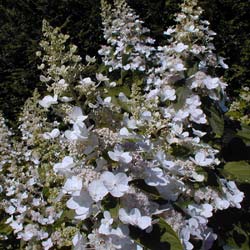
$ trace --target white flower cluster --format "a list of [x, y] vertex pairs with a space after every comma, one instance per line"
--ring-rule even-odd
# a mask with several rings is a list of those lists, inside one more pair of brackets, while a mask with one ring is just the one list
[[[79, 56], [75, 55], [76, 47], [71, 44], [66, 51], [65, 44], [68, 38], [44, 23], [45, 38], [51, 42], [42, 41], [41, 45], [46, 53], [51, 53], [51, 61], [46, 54], [43, 58], [44, 65], [39, 67], [44, 71], [40, 79], [49, 85], [48, 91], [53, 93], [42, 98], [35, 96], [27, 105], [21, 120], [22, 143], [17, 145], [11, 160], [0, 160], [5, 176], [4, 185], [0, 186], [6, 195], [0, 203], [8, 217], [7, 222], [27, 249], [56, 249], [72, 246], [74, 250], [94, 249], [99, 250], [114, 249], [143, 249], [144, 241], [136, 240], [132, 232], [136, 231], [148, 238], [162, 222], [166, 228], [172, 227], [179, 238], [175, 243], [182, 245], [186, 249], [194, 249], [192, 241], [201, 240], [205, 250], [209, 249], [217, 236], [206, 224], [215, 211], [235, 207], [240, 208], [244, 195], [233, 182], [214, 175], [220, 189], [210, 186], [207, 176], [207, 171], [212, 171], [221, 163], [217, 157], [218, 150], [202, 140], [207, 133], [208, 121], [204, 108], [204, 100], [208, 100], [212, 105], [224, 95], [225, 85], [221, 79], [208, 74], [208, 67], [225, 66], [214, 54], [211, 42], [213, 33], [208, 29], [208, 22], [200, 20], [201, 9], [197, 5], [197, 1], [183, 1], [181, 13], [176, 16], [177, 25], [168, 29], [165, 34], [169, 36], [170, 45], [158, 47], [154, 46], [154, 40], [145, 35], [148, 31], [124, 0], [114, 0], [114, 9], [104, 0], [102, 6], [104, 34], [108, 44], [98, 51], [102, 58], [106, 71], [96, 72], [95, 80], [87, 75], [85, 71], [89, 64], [95, 63], [94, 58], [86, 57], [88, 65], [82, 65]], [[0, 138], [7, 147], [5, 134]], [[1, 129], [6, 130], [1, 120]], [[177, 212], [177, 205], [182, 213]], [[181, 207], [181, 203], [188, 204]], [[51, 50], [50, 45], [56, 50]]]
[[142, 26], [143, 22], [139, 20], [132, 9], [127, 5], [125, 0], [121, 1], [114, 1], [114, 8], [111, 9], [105, 1], [101, 1], [102, 5], [103, 12], [102, 12], [104, 31], [104, 37], [107, 41], [108, 45], [102, 46], [98, 53], [103, 56], [103, 62], [109, 69], [111, 71], [118, 69], [125, 70], [123, 71], [133, 70], [146, 71], [146, 63], [149, 59], [154, 48], [151, 46], [154, 42], [154, 40], [144, 35], [150, 31], [148, 29]]

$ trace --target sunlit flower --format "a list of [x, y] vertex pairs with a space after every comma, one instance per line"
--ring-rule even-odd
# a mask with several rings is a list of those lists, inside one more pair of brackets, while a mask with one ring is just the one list
[[115, 149], [114, 151], [109, 151], [108, 154], [111, 160], [112, 159], [113, 161], [125, 163], [130, 163], [132, 161], [132, 157], [129, 152], [125, 152], [119, 149]]
[[81, 177], [75, 176], [71, 176], [73, 177], [69, 177], [66, 181], [63, 187], [63, 192], [70, 194], [73, 196], [79, 196], [83, 185], [83, 181]]
[[128, 214], [124, 208], [120, 208], [122, 209], [119, 209], [119, 218], [123, 223], [128, 224], [135, 226], [137, 226], [143, 230], [151, 226], [152, 221], [151, 217], [147, 216], [142, 216], [140, 210], [136, 208], [133, 208]]
[[94, 180], [89, 184], [88, 189], [90, 195], [92, 199], [96, 202], [100, 201], [107, 195], [109, 191], [108, 190], [104, 184], [102, 180]]
[[118, 173], [115, 175], [111, 172], [106, 171], [100, 176], [100, 180], [102, 181], [104, 185], [107, 189], [110, 194], [115, 197], [120, 197], [124, 195], [129, 189], [128, 183], [129, 179], [125, 173]]
[[200, 166], [207, 166], [211, 165], [214, 161], [215, 160], [214, 157], [213, 157], [209, 155], [204, 151], [200, 151], [195, 154], [195, 158], [190, 158], [194, 163]]
[[75, 210], [76, 216], [75, 214], [75, 218], [80, 220], [84, 220], [89, 216], [93, 202], [93, 201], [88, 192], [82, 190], [79, 196], [74, 196], [69, 199], [66, 204], [68, 208]]
[[67, 173], [71, 171], [71, 167], [72, 169], [75, 165], [73, 158], [69, 156], [65, 156], [67, 157], [64, 157], [61, 163], [57, 163], [53, 166], [53, 170], [57, 173], [57, 172], [63, 174]]
[[60, 133], [59, 129], [54, 129], [50, 132], [47, 132], [43, 134], [43, 138], [47, 140], [52, 139], [54, 139], [60, 135]]
[[56, 95], [53, 97], [49, 95], [47, 96], [46, 96], [41, 100], [39, 102], [40, 105], [45, 108], [49, 108], [51, 105], [56, 104], [57, 104], [57, 95]]

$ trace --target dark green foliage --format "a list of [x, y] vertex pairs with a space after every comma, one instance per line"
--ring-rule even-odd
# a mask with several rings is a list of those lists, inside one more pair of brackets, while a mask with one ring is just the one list
[[245, 193], [245, 197], [242, 203], [242, 209], [231, 208], [225, 211], [217, 211], [210, 220], [209, 224], [214, 229], [216, 233], [220, 235], [220, 239], [215, 242], [212, 249], [215, 250], [223, 250], [226, 245], [228, 246], [228, 249], [243, 250], [250, 250], [250, 218], [249, 214], [250, 200], [250, 195], [249, 191], [250, 185], [248, 184], [243, 184], [239, 186], [240, 190]]
[[182, 1], [180, 0], [147, 0], [139, 1], [127, 0], [128, 3], [136, 12], [145, 23], [145, 24], [151, 31], [151, 35], [155, 38], [157, 43], [162, 43], [166, 40], [166, 36], [163, 35], [163, 32], [167, 29], [165, 28], [171, 25], [174, 25], [174, 15], [180, 10], [179, 5]]
[[61, 26], [64, 33], [69, 33], [74, 44], [78, 45], [81, 56], [84, 57], [87, 53], [91, 55], [95, 55], [97, 49], [102, 42], [101, 24], [99, 0], [64, 0], [60, 1], [40, 0], [35, 1], [29, 0], [21, 0], [19, 1], [10, 0], [6, 1], [0, 1], [0, 13], [1, 11], [0, 25], [0, 110], [2, 110], [7, 118], [12, 122], [12, 126], [16, 125], [17, 116], [24, 102], [32, 93], [35, 87], [43, 89], [41, 84], [39, 84], [39, 72], [37, 68], [38, 61], [34, 53], [39, 49], [39, 43], [42, 34], [41, 30], [43, 18], [47, 19], [53, 26]]
[[249, 20], [250, 6], [250, 2], [247, 0], [201, 0], [201, 5], [205, 10], [204, 15], [211, 23], [211, 27], [217, 34], [214, 42], [218, 53], [227, 59], [226, 61], [230, 68], [225, 73], [226, 80], [229, 84], [228, 91], [231, 97], [237, 96], [235, 90], [240, 89], [241, 85], [246, 85], [250, 86], [250, 24]]
[[250, 183], [250, 164], [249, 164], [245, 161], [236, 161], [234, 162], [228, 162], [224, 167], [223, 172], [225, 176], [229, 179], [236, 180], [239, 182], [246, 183]]
[[30, 89], [34, 88], [37, 82], [36, 77], [37, 75], [35, 58], [34, 54], [37, 46], [37, 41], [38, 37], [37, 30], [31, 28], [31, 24], [38, 26], [35, 22], [35, 18], [31, 15], [33, 14], [27, 6], [18, 2], [9, 1], [7, 2], [2, 2], [0, 6], [1, 17], [0, 24], [1, 29], [0, 32], [0, 84], [0, 109], [4, 111], [8, 118], [12, 119], [16, 116], [20, 106], [21, 106], [27, 97], [31, 94]]
[[159, 222], [152, 227], [152, 231], [150, 233], [146, 233], [143, 231], [137, 228], [130, 226], [130, 231], [133, 233], [131, 233], [136, 241], [137, 242], [145, 248], [143, 249], [158, 250], [183, 250], [183, 247], [176, 233], [163, 219], [159, 219]]

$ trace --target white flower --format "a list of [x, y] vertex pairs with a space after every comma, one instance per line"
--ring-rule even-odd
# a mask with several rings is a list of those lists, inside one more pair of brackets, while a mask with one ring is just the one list
[[108, 190], [105, 186], [102, 180], [94, 180], [89, 184], [88, 189], [90, 195], [92, 199], [96, 202], [100, 201], [107, 195], [109, 191]]
[[61, 79], [57, 82], [61, 85], [64, 85], [65, 84], [65, 80], [63, 79]]
[[[15, 221], [14, 221], [12, 217], [12, 220], [10, 224], [9, 224], [12, 228], [13, 230], [14, 228], [14, 233], [17, 233], [23, 230], [23, 224], [21, 222]], [[6, 222], [8, 225], [9, 220], [7, 220]]]
[[167, 107], [169, 108], [160, 107], [160, 111], [164, 118], [168, 119], [172, 117], [175, 113], [175, 110], [171, 108]]
[[150, 186], [164, 186], [168, 184], [168, 180], [164, 177], [164, 174], [161, 168], [156, 167], [154, 168], [146, 168], [145, 171], [146, 176], [145, 178], [145, 182]]
[[193, 134], [199, 136], [197, 137], [202, 137], [208, 133], [204, 132], [203, 132], [199, 130], [197, 130], [193, 128], [192, 127]]
[[115, 175], [111, 172], [107, 171], [100, 176], [100, 180], [102, 181], [104, 185], [107, 189], [110, 194], [115, 197], [122, 197], [129, 189], [128, 183], [129, 179], [126, 175], [125, 173], [119, 173]]
[[65, 102], [69, 102], [73, 101], [73, 98], [71, 97], [65, 96], [63, 96], [59, 98], [61, 100], [59, 101]]
[[130, 66], [132, 65], [128, 64], [124, 66], [123, 67], [124, 70], [128, 70], [132, 67]]
[[41, 82], [46, 82], [50, 81], [51, 77], [45, 77], [44, 75], [40, 75], [40, 77], [39, 77]]
[[167, 31], [164, 31], [164, 35], [170, 35], [176, 31], [176, 30], [172, 28], [168, 28]]
[[189, 116], [189, 114], [188, 110], [183, 110], [182, 109], [178, 110], [178, 111], [175, 115], [173, 119], [173, 121], [177, 122], [178, 121], [183, 121], [185, 119]]
[[192, 33], [200, 31], [196, 28], [195, 30], [195, 26], [192, 24], [188, 24], [184, 26], [184, 30], [185, 30]]
[[15, 213], [16, 212], [16, 208], [13, 206], [11, 205], [5, 208], [5, 212], [11, 215]]
[[102, 73], [96, 73], [96, 79], [100, 82], [109, 81], [109, 79], [106, 75], [105, 77]]
[[126, 127], [124, 127], [120, 129], [119, 134], [121, 137], [126, 137], [124, 138], [129, 137], [132, 135], [128, 130]]
[[108, 154], [111, 160], [112, 159], [113, 161], [125, 163], [130, 163], [132, 161], [132, 157], [129, 152], [125, 152], [121, 150], [117, 149], [113, 150], [115, 151], [108, 151]]
[[190, 96], [190, 97], [186, 99], [186, 104], [189, 106], [193, 107], [197, 107], [201, 105], [200, 97], [197, 95], [194, 95]]
[[178, 43], [173, 49], [178, 53], [180, 53], [186, 49], [188, 48], [188, 46], [182, 43]]
[[199, 182], [203, 182], [205, 178], [204, 175], [197, 174], [196, 172], [192, 172], [192, 176], [191, 176], [195, 181]]
[[74, 247], [73, 250], [86, 250], [86, 241], [80, 233], [81, 232], [77, 232], [73, 238], [72, 241]]
[[176, 99], [175, 90], [168, 87], [163, 88], [160, 92], [159, 90], [159, 96], [161, 97], [161, 101], [171, 100], [172, 101]]
[[89, 132], [85, 124], [83, 122], [81, 123], [74, 123], [72, 132], [69, 130], [65, 131], [65, 137], [69, 140], [74, 141], [76, 140], [83, 141], [88, 139]]
[[190, 157], [191, 160], [196, 164], [200, 166], [208, 166], [212, 164], [213, 162], [214, 164], [214, 157], [210, 156], [207, 156], [207, 153], [204, 151], [200, 151], [195, 154], [195, 158]]
[[68, 178], [65, 183], [63, 187], [63, 192], [66, 193], [73, 195], [71, 196], [76, 196], [80, 195], [80, 193], [83, 185], [82, 181], [83, 182], [82, 178], [81, 178], [78, 176], [73, 176], [69, 178]]
[[190, 238], [190, 230], [188, 226], [187, 226], [183, 228], [182, 228], [180, 232], [180, 237], [185, 247], [185, 250], [191, 250], [193, 249], [193, 245], [189, 242]]
[[150, 91], [147, 95], [147, 99], [152, 99], [156, 97], [160, 92], [160, 89], [152, 89], [154, 90], [150, 90]]
[[52, 238], [47, 239], [46, 241], [42, 241], [42, 245], [44, 249], [45, 250], [47, 250], [51, 248], [52, 246], [53, 248], [53, 243], [51, 239]]
[[214, 200], [215, 205], [217, 209], [222, 210], [229, 208], [230, 204], [228, 200], [227, 199], [223, 199], [219, 197], [216, 197]]
[[47, 140], [56, 138], [57, 137], [61, 134], [60, 133], [59, 129], [54, 129], [50, 132], [46, 132], [43, 134], [43, 138]]
[[174, 69], [177, 71], [184, 71], [186, 69], [182, 63], [177, 63], [175, 64], [174, 65]]
[[20, 234], [22, 238], [24, 241], [28, 241], [33, 238], [33, 237], [37, 235], [38, 231], [35, 225], [31, 224], [29, 224], [25, 226], [24, 230], [25, 231]]
[[220, 84], [220, 79], [216, 77], [217, 78], [212, 78], [211, 76], [207, 76], [203, 81], [203, 82], [207, 89], [211, 90], [212, 89], [216, 89]]
[[49, 95], [46, 96], [41, 100], [39, 102], [40, 105], [45, 108], [49, 108], [52, 104], [57, 104], [57, 95], [56, 95], [53, 97]]
[[128, 224], [132, 225], [137, 226], [143, 230], [147, 228], [152, 225], [152, 221], [151, 217], [147, 216], [141, 216], [140, 210], [137, 208], [133, 208], [128, 214], [124, 208], [120, 208], [122, 209], [119, 209], [119, 218], [124, 224]]
[[188, 137], [189, 135], [189, 133], [187, 132], [183, 132], [183, 124], [181, 123], [172, 123], [171, 126], [171, 132], [176, 135], [180, 138], [182, 138], [183, 139]]
[[106, 86], [110, 87], [114, 87], [118, 84], [117, 83], [113, 81], [114, 82], [111, 82]]
[[101, 106], [107, 107], [111, 106], [112, 102], [111, 103], [112, 99], [110, 96], [109, 96], [105, 98], [104, 97], [104, 101], [99, 95], [97, 98], [97, 100], [98, 104], [103, 105]]
[[200, 235], [199, 224], [199, 220], [198, 222], [197, 218], [195, 218], [191, 217], [187, 222], [190, 230], [192, 234], [193, 232], [197, 233], [197, 231], [198, 231]]
[[149, 111], [143, 111], [140, 115], [140, 117], [142, 120], [149, 121], [152, 119], [152, 113]]
[[67, 157], [64, 157], [61, 163], [57, 163], [53, 166], [53, 170], [57, 173], [61, 173], [63, 174], [67, 173], [71, 171], [71, 167], [72, 169], [75, 165], [73, 158], [69, 156], [65, 156]]
[[66, 204], [68, 208], [75, 210], [76, 215], [75, 218], [78, 219], [82, 220], [86, 219], [89, 215], [91, 211], [91, 207], [93, 203], [93, 201], [88, 192], [82, 190], [79, 196], [74, 196], [69, 199]]
[[110, 225], [111, 226], [113, 222], [113, 220], [109, 211], [104, 211], [103, 216], [104, 214], [104, 218], [101, 220], [101, 224], [98, 230], [98, 231], [100, 234], [109, 235], [111, 230], [111, 229]]
[[138, 125], [140, 125], [140, 121], [136, 120], [132, 118], [128, 118], [126, 115], [124, 118], [124, 123], [128, 128], [133, 130], [138, 128]]
[[168, 169], [172, 169], [175, 165], [173, 161], [170, 161], [166, 160], [166, 156], [164, 152], [162, 151], [158, 151], [156, 154], [155, 158], [164, 168]]
[[89, 86], [94, 85], [95, 85], [95, 82], [90, 79], [92, 78], [88, 77], [86, 78], [81, 79], [83, 78], [81, 78], [79, 82], [81, 85]]
[[91, 63], [95, 63], [96, 61], [95, 55], [94, 57], [91, 57], [88, 55], [87, 54], [85, 58], [87, 62]]
[[228, 201], [229, 201], [230, 205], [237, 208], [241, 208], [240, 202], [241, 203], [244, 197], [244, 193], [239, 190], [236, 185], [234, 181], [228, 181], [221, 179], [221, 181], [224, 186], [222, 188], [225, 194]]
[[212, 216], [213, 215], [212, 210], [213, 212], [213, 206], [209, 204], [202, 204], [201, 206], [202, 208], [202, 212], [201, 210], [200, 215], [205, 217], [208, 218]]
[[168, 176], [165, 179], [167, 183], [164, 185], [160, 185], [156, 186], [156, 188], [161, 196], [162, 197], [167, 200], [169, 200], [176, 201], [179, 195], [185, 191], [186, 190], [185, 185], [183, 182], [173, 177]]
[[219, 56], [218, 58], [218, 62], [221, 66], [222, 68], [227, 69], [229, 68], [227, 64], [224, 62], [225, 58]]
[[189, 106], [189, 111], [191, 118], [190, 116], [190, 120], [195, 122], [199, 124], [205, 124], [207, 121], [206, 116], [203, 112], [202, 109], [198, 108], [195, 107], [197, 106], [191, 106], [193, 105]]
[[[213, 206], [207, 203], [200, 205], [192, 204], [194, 205], [188, 205], [188, 209], [189, 213], [193, 216], [202, 216], [206, 218], [208, 218], [212, 216]], [[198, 219], [202, 220], [204, 219], [200, 218]]]
[[70, 115], [68, 115], [70, 119], [70, 123], [74, 124], [75, 123], [80, 125], [81, 126], [82, 126], [82, 122], [88, 118], [88, 116], [84, 116], [81, 108], [77, 106], [74, 106], [72, 110], [69, 114]]

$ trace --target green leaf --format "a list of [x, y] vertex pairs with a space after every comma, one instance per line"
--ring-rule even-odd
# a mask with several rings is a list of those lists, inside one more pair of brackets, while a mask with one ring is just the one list
[[239, 137], [243, 139], [243, 141], [247, 144], [245, 145], [250, 145], [250, 126], [242, 124], [241, 125], [241, 130], [238, 131], [237, 134]]
[[11, 227], [7, 224], [5, 224], [6, 220], [7, 219], [5, 219], [1, 221], [0, 224], [0, 234], [8, 235], [13, 231]]
[[183, 250], [183, 247], [177, 235], [170, 225], [165, 222], [164, 219], [160, 218], [157, 224], [154, 224], [151, 232], [149, 233], [145, 233], [147, 232], [141, 230], [136, 227], [130, 227], [130, 234], [133, 239], [145, 249], [149, 250], [158, 250], [162, 249], [167, 250]]
[[229, 233], [230, 237], [227, 237], [226, 241], [227, 245], [226, 244], [228, 250], [248, 250], [250, 249], [249, 240], [249, 236], [247, 232], [239, 226], [235, 225], [233, 230]]
[[191, 90], [188, 88], [184, 86], [177, 88], [176, 92], [177, 98], [177, 102], [174, 106], [175, 109], [177, 110], [181, 108], [182, 108], [185, 103], [187, 98], [190, 94]]
[[58, 227], [62, 224], [66, 222], [64, 221], [71, 221], [73, 220], [75, 215], [75, 211], [73, 210], [64, 210], [60, 218], [54, 223], [54, 227]]
[[163, 232], [164, 232], [161, 236], [161, 242], [167, 242], [169, 243], [171, 247], [170, 249], [173, 250], [183, 250], [183, 247], [177, 234], [176, 233], [169, 224], [165, 222], [161, 217], [158, 224], [162, 231]]
[[129, 63], [129, 61], [130, 55], [128, 54], [122, 54], [122, 65], [127, 65], [125, 64]]
[[118, 214], [120, 206], [119, 201], [113, 197], [109, 195], [102, 201], [102, 205], [104, 209], [109, 211], [113, 219], [114, 218], [118, 218]]
[[211, 107], [210, 112], [211, 116], [208, 119], [213, 131], [216, 135], [216, 137], [220, 138], [223, 135], [224, 131], [224, 120], [222, 115], [217, 111], [215, 107]]
[[171, 147], [172, 152], [170, 153], [176, 157], [179, 157], [183, 159], [189, 156], [190, 156], [191, 152], [192, 153], [190, 149], [191, 148], [188, 148], [184, 146], [179, 144], [173, 143], [171, 146]]
[[112, 88], [108, 89], [107, 97], [108, 96], [112, 96], [110, 97], [117, 96], [118, 96], [120, 92], [123, 92], [126, 96], [130, 96], [130, 90], [128, 85], [122, 85], [124, 86], [119, 86]]
[[195, 74], [198, 70], [198, 63], [195, 63], [192, 68], [191, 66], [187, 71], [187, 77], [189, 77]]
[[224, 167], [223, 173], [225, 174], [227, 178], [237, 180], [238, 182], [249, 183], [250, 183], [250, 164], [245, 161], [240, 161], [236, 162], [228, 162]]

